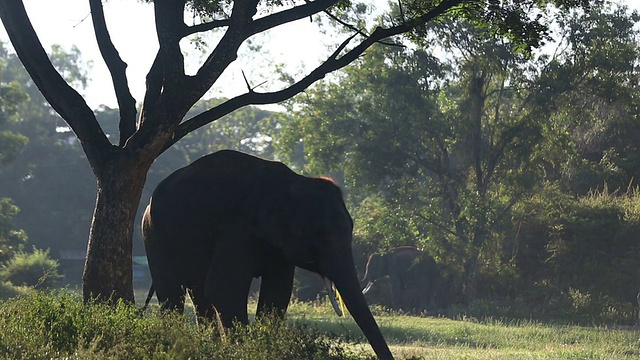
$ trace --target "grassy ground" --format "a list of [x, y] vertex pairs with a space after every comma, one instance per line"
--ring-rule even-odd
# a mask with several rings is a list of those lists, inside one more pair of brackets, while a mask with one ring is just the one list
[[[473, 319], [454, 320], [442, 318], [420, 317], [385, 313], [385, 311], [375, 311], [377, 320], [395, 356], [401, 359], [423, 358], [428, 359], [617, 359], [640, 359], [640, 330], [611, 330], [604, 327], [585, 327], [561, 325], [549, 325], [533, 322], [508, 323], [497, 321], [477, 321]], [[341, 334], [358, 343], [366, 342], [356, 325], [350, 317], [340, 318], [333, 314], [330, 305], [312, 306], [302, 303], [293, 303], [288, 316], [296, 321], [316, 323], [322, 330], [337, 334]], [[363, 348], [359, 345], [351, 345], [355, 348]]]
[[[215, 327], [195, 326], [192, 309], [186, 317], [175, 314], [160, 315], [155, 304], [149, 312], [142, 313], [135, 307], [121, 302], [116, 307], [103, 304], [83, 305], [79, 293], [64, 290], [52, 293], [30, 291], [6, 301], [0, 301], [0, 359], [149, 359], [336, 360], [370, 360], [374, 358], [368, 343], [350, 316], [339, 318], [327, 303], [291, 303], [286, 324], [271, 319], [228, 331]], [[390, 313], [374, 307], [374, 314], [396, 358], [400, 360], [435, 359], [640, 359], [640, 330], [612, 330], [605, 327], [553, 325], [529, 321], [511, 322], [468, 319], [454, 320], [443, 318], [409, 316]], [[255, 301], [249, 304], [250, 314], [255, 310]], [[141, 303], [146, 295], [137, 294]]]

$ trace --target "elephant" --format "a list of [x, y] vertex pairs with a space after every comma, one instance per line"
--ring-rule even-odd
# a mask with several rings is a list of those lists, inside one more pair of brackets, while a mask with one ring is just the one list
[[418, 311], [425, 310], [431, 301], [437, 284], [438, 270], [435, 260], [430, 256], [415, 247], [409, 246], [396, 247], [385, 254], [375, 253], [368, 258], [364, 277], [362, 281], [365, 286], [361, 293], [367, 294], [376, 280], [388, 276], [389, 282], [392, 308], [408, 311]]
[[291, 298], [295, 266], [317, 273], [337, 288], [348, 310], [380, 359], [394, 359], [360, 289], [351, 247], [353, 222], [344, 202], [340, 188], [329, 178], [312, 178], [297, 174], [281, 162], [271, 161], [232, 150], [222, 150], [202, 157], [171, 174], [157, 186], [143, 215], [142, 232], [154, 289], [162, 309], [183, 311], [186, 293], [191, 297], [199, 317], [212, 319], [216, 317], [228, 328], [236, 321], [248, 325], [247, 299], [252, 278], [261, 278], [256, 317], [274, 313], [284, 316]]

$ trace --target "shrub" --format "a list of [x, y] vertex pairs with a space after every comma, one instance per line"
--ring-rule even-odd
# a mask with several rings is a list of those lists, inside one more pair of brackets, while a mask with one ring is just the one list
[[519, 210], [521, 222], [518, 226], [518, 239], [515, 255], [516, 265], [523, 283], [522, 290], [518, 293], [535, 312], [547, 318], [583, 323], [627, 323], [635, 321], [633, 313], [638, 286], [636, 282], [640, 275], [640, 244], [637, 240], [640, 235], [640, 189], [631, 189], [625, 193], [611, 193], [606, 189], [592, 192], [578, 199], [564, 196], [550, 187], [547, 193], [540, 193]]
[[0, 277], [6, 281], [10, 281], [13, 284], [19, 286], [29, 286], [39, 288], [49, 288], [58, 284], [62, 276], [58, 272], [58, 265], [57, 261], [50, 258], [48, 250], [41, 250], [34, 248], [33, 253], [17, 252], [14, 256], [7, 264], [5, 268], [0, 271]]
[[18, 287], [14, 285], [7, 281], [8, 282], [0, 282], [0, 300], [5, 300], [19, 295], [24, 294], [28, 291], [25, 287]]
[[104, 304], [83, 304], [79, 296], [62, 290], [51, 293], [36, 291], [0, 303], [0, 359], [33, 359], [54, 358], [77, 359], [296, 359], [362, 360], [371, 358], [347, 353], [339, 341], [330, 338], [313, 328], [270, 319], [266, 319], [247, 327], [241, 326], [227, 332], [213, 326], [195, 326], [179, 314], [142, 313], [133, 305], [120, 302], [113, 306]]

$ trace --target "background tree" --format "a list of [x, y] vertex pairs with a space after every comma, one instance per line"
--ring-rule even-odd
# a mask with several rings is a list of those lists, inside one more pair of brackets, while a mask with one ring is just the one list
[[[502, 2], [498, 1], [431, 1], [410, 3], [409, 12], [397, 25], [378, 27], [370, 34], [359, 31], [337, 46], [328, 59], [311, 72], [282, 89], [263, 93], [250, 89], [244, 93], [189, 119], [184, 120], [189, 110], [216, 82], [225, 69], [237, 58], [238, 49], [249, 37], [288, 22], [305, 18], [329, 9], [338, 4], [337, 0], [319, 0], [307, 2], [256, 1], [224, 2], [196, 2], [177, 0], [153, 2], [159, 47], [156, 58], [147, 76], [147, 91], [138, 117], [136, 102], [129, 91], [125, 63], [110, 40], [101, 0], [89, 0], [97, 44], [112, 76], [120, 113], [118, 143], [112, 143], [83, 99], [52, 65], [31, 24], [21, 0], [0, 1], [0, 16], [18, 55], [36, 84], [52, 107], [66, 121], [77, 137], [97, 180], [97, 199], [90, 230], [87, 258], [83, 278], [83, 292], [86, 300], [94, 297], [133, 300], [131, 273], [131, 256], [134, 221], [148, 170], [156, 157], [188, 133], [246, 105], [273, 103], [284, 100], [300, 92], [328, 73], [345, 66], [354, 60], [376, 41], [409, 31], [446, 13], [474, 18], [526, 45], [538, 45], [545, 28], [539, 18], [532, 19], [527, 15], [532, 8], [546, 9], [547, 1]], [[223, 35], [195, 75], [186, 74], [180, 41], [188, 36], [218, 29]], [[184, 24], [185, 10], [191, 10], [197, 17], [192, 26]], [[557, 0], [558, 4], [565, 6], [587, 5], [589, 1]], [[362, 39], [349, 47], [356, 36]], [[349, 4], [341, 2], [343, 8]]]
[[[17, 111], [21, 104], [25, 102], [28, 98], [19, 82], [2, 76], [7, 66], [7, 53], [4, 44], [0, 43], [0, 175], [5, 166], [15, 159], [17, 155], [27, 142], [27, 138], [20, 134], [8, 130], [7, 127], [18, 120], [19, 116]], [[4, 263], [13, 257], [16, 251], [20, 250], [26, 241], [26, 235], [24, 231], [18, 230], [14, 222], [14, 217], [19, 213], [19, 208], [7, 196], [5, 188], [0, 194], [0, 264]]]
[[[588, 189], [598, 189], [605, 185], [601, 179], [611, 175], [598, 157], [594, 162], [581, 156], [578, 147], [593, 126], [627, 133], [624, 127], [616, 130], [621, 109], [632, 109], [630, 97], [618, 94], [637, 94], [634, 63], [638, 57], [633, 25], [637, 16], [624, 8], [597, 7], [593, 12], [561, 15], [559, 25], [564, 39], [572, 39], [570, 44], [562, 42], [554, 57], [546, 56], [535, 58], [516, 52], [513, 44], [482, 35], [485, 29], [460, 21], [444, 21], [430, 27], [419, 41], [424, 50], [406, 50], [377, 47], [338, 76], [338, 81], [319, 84], [298, 99], [291, 109], [300, 109], [283, 122], [283, 134], [276, 139], [280, 149], [290, 160], [299, 159], [299, 147], [303, 147], [304, 159], [300, 163], [305, 171], [339, 173], [344, 179], [355, 210], [356, 231], [368, 252], [408, 244], [423, 246], [442, 263], [450, 266], [460, 279], [459, 285], [468, 303], [478, 296], [477, 283], [484, 283], [482, 296], [517, 294], [521, 275], [531, 280], [524, 248], [530, 244], [543, 244], [535, 252], [542, 262], [549, 261], [551, 244], [544, 236], [535, 240], [519, 231], [524, 215], [521, 211], [534, 195], [547, 193], [545, 183], [569, 184], [575, 181], [572, 174], [590, 162], [600, 181], [590, 181]], [[443, 48], [449, 50], [446, 64], [436, 61], [434, 55]], [[627, 154], [617, 159], [618, 164], [632, 163], [636, 155]], [[620, 140], [619, 147], [635, 146], [636, 139]], [[601, 48], [616, 60], [601, 64], [597, 59], [605, 60]], [[601, 89], [601, 95], [591, 97], [592, 89]], [[609, 82], [610, 76], [619, 77], [620, 81]], [[636, 120], [630, 111], [627, 122]], [[635, 252], [628, 244], [619, 247]], [[570, 34], [593, 34], [584, 37]], [[442, 48], [432, 48], [438, 42]], [[518, 241], [524, 235], [528, 241]]]
[[[52, 256], [59, 257], [59, 250], [81, 250], [86, 248], [87, 230], [91, 222], [91, 210], [95, 201], [95, 179], [77, 140], [64, 121], [51, 107], [30, 78], [16, 55], [8, 53], [2, 57], [6, 65], [0, 73], [2, 77], [22, 85], [28, 100], [13, 104], [20, 115], [19, 121], [15, 121], [7, 125], [8, 130], [21, 134], [30, 141], [22, 147], [14, 162], [4, 168], [0, 173], [0, 186], [21, 207], [21, 213], [15, 219], [17, 226], [26, 230], [33, 245], [41, 249], [52, 248]], [[88, 80], [89, 64], [84, 63], [77, 47], [67, 50], [55, 45], [49, 54], [55, 66], [68, 82], [82, 91]], [[106, 130], [111, 132], [108, 119], [105, 120], [101, 111], [96, 111]]]
[[[7, 221], [5, 239], [13, 229], [23, 229], [29, 236], [29, 243], [40, 249], [49, 249], [53, 258], [60, 259], [62, 251], [85, 252], [87, 232], [91, 222], [91, 210], [95, 202], [95, 180], [79, 143], [66, 124], [51, 108], [36, 87], [15, 54], [5, 51], [0, 57], [4, 65], [0, 70], [0, 76], [13, 86], [18, 84], [23, 96], [6, 96], [2, 109], [13, 109], [13, 119], [2, 126], [3, 130], [22, 139], [21, 146], [13, 150], [13, 161], [0, 169], [0, 188], [4, 190], [0, 196], [9, 196], [13, 201], [6, 200], [1, 207]], [[187, 165], [190, 161], [220, 148], [236, 149], [268, 157], [270, 145], [268, 139], [259, 135], [272, 112], [253, 107], [246, 107], [189, 134], [155, 161], [149, 173], [143, 196], [144, 207], [157, 183], [176, 169]], [[67, 50], [55, 45], [48, 55], [55, 60], [55, 65], [68, 81], [81, 91], [89, 80], [90, 64], [83, 62], [81, 52], [75, 47]], [[119, 113], [117, 109], [102, 106], [94, 110], [97, 119], [109, 139], [117, 142]], [[145, 254], [137, 221], [133, 249], [135, 255]], [[220, 104], [225, 99], [211, 99], [197, 103], [191, 113], [195, 115], [211, 104]], [[70, 272], [64, 280], [69, 284], [80, 284], [81, 278]], [[1, 141], [1, 145], [10, 145], [10, 141]], [[11, 232], [16, 236], [22, 232]], [[255, 139], [262, 139], [257, 144]]]
[[[518, 64], [508, 47], [492, 40], [474, 42], [481, 37], [470, 28], [450, 24], [437, 35], [456, 34], [459, 39], [470, 39], [463, 49], [469, 56], [447, 66], [436, 61], [434, 56], [422, 51], [408, 51], [377, 47], [353, 67], [347, 69], [341, 82], [317, 87], [302, 99], [304, 106], [292, 123], [285, 127], [281, 145], [282, 149], [293, 149], [291, 142], [301, 141], [309, 166], [336, 171], [327, 164], [343, 168], [347, 188], [357, 200], [372, 192], [376, 194], [360, 204], [367, 207], [355, 213], [364, 215], [366, 220], [360, 221], [356, 231], [374, 243], [374, 248], [411, 244], [425, 247], [442, 262], [464, 268], [465, 290], [471, 300], [474, 296], [478, 263], [490, 238], [508, 213], [508, 209], [529, 190], [534, 179], [523, 180], [531, 174], [524, 170], [539, 136], [535, 123], [516, 112], [523, 99], [505, 86], [509, 83], [517, 88]], [[380, 198], [388, 211], [371, 211], [370, 205], [379, 204]], [[461, 74], [453, 83], [444, 83], [455, 74]]]
[[545, 138], [552, 132], [566, 135], [562, 140], [553, 134], [554, 142], [567, 145], [562, 152], [553, 151], [558, 148], [548, 141], [542, 157], [548, 180], [561, 180], [562, 188], [572, 194], [583, 195], [594, 189], [602, 190], [606, 186], [611, 190], [619, 189], [623, 192], [635, 183], [639, 169], [638, 148], [638, 85], [640, 81], [637, 60], [640, 54], [637, 26], [640, 16], [637, 12], [631, 12], [625, 7], [602, 6], [589, 13], [558, 14], [562, 42], [558, 42], [558, 49], [549, 60], [536, 90], [539, 101], [547, 101], [553, 109], [551, 123], [556, 129], [545, 128]]

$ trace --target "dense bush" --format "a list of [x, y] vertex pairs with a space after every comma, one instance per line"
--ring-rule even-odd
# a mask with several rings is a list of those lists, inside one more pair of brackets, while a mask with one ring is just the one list
[[27, 294], [25, 293], [29, 290], [27, 288], [23, 287], [19, 287], [14, 285], [7, 281], [5, 282], [0, 281], [0, 300], [6, 300], [10, 298], [15, 297], [22, 294]]
[[49, 294], [36, 291], [0, 303], [0, 358], [15, 359], [34, 359], [55, 358], [78, 359], [289, 359], [327, 359], [331, 360], [350, 359], [367, 359], [366, 357], [348, 354], [338, 340], [331, 339], [313, 328], [290, 324], [268, 319], [248, 327], [239, 327], [231, 331], [222, 331], [214, 326], [196, 326], [187, 321], [185, 317], [175, 314], [142, 314], [135, 306], [122, 303], [113, 306], [102, 304], [83, 305], [80, 298], [63, 291]]
[[57, 285], [62, 277], [58, 271], [58, 262], [50, 258], [48, 250], [34, 249], [32, 253], [18, 252], [14, 256], [0, 272], [0, 277], [6, 281], [18, 286], [30, 286], [38, 288], [50, 288]]
[[559, 320], [605, 323], [634, 321], [633, 313], [636, 306], [636, 296], [640, 280], [640, 190], [631, 190], [624, 194], [611, 194], [605, 190], [575, 199], [547, 189], [547, 193], [541, 192], [520, 210], [524, 214], [519, 220], [517, 246], [513, 252], [519, 274], [518, 294], [535, 314], [543, 314], [544, 318], [555, 317]]

